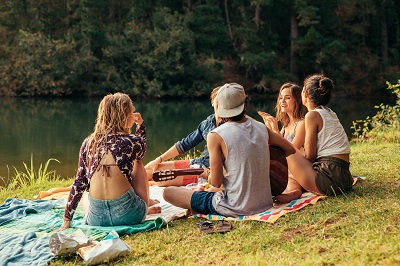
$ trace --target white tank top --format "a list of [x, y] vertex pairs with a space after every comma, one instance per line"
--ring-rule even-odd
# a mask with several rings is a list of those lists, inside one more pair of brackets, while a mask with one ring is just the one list
[[268, 144], [269, 140], [269, 136], [264, 124], [257, 121], [247, 116], [247, 121], [242, 123], [230, 122], [224, 124], [214, 129], [212, 134], [216, 133], [221, 136], [224, 141], [227, 148], [227, 157], [224, 163], [224, 167], [226, 171], [223, 182], [223, 189], [215, 194], [213, 198], [213, 205], [216, 211], [224, 216], [237, 217], [243, 215], [250, 215], [262, 212], [270, 208], [273, 204], [269, 177], [270, 159], [269, 148]]
[[350, 154], [350, 145], [345, 131], [336, 114], [330, 108], [323, 106], [319, 109], [315, 109], [321, 116], [323, 121], [323, 125], [321, 130], [318, 134], [317, 147], [317, 158], [325, 156], [329, 156], [337, 154]]

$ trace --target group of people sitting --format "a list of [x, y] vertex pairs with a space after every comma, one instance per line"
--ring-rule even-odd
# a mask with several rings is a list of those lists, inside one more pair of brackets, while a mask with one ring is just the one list
[[[309, 191], [319, 195], [338, 195], [352, 188], [352, 178], [349, 168], [350, 145], [342, 125], [334, 112], [328, 106], [334, 85], [332, 80], [319, 73], [305, 79], [303, 88], [293, 83], [285, 83], [280, 89], [276, 107], [276, 117], [260, 111], [264, 124], [246, 115], [246, 109], [248, 98], [243, 87], [236, 83], [228, 83], [214, 89], [211, 94], [211, 103], [215, 112], [199, 124], [198, 128], [165, 152], [144, 166], [142, 162], [146, 149], [146, 127], [141, 114], [137, 113], [129, 96], [121, 93], [110, 94], [104, 97], [99, 106], [94, 132], [84, 140], [80, 149], [78, 171], [70, 192], [64, 214], [61, 230], [70, 227], [76, 209], [85, 191], [89, 191], [87, 198], [83, 201], [86, 223], [90, 225], [105, 226], [130, 225], [142, 222], [147, 214], [162, 212], [156, 201], [150, 199], [148, 181], [152, 179], [153, 172], [162, 170], [197, 168], [204, 169], [203, 176], [212, 187], [206, 190], [193, 190], [183, 187], [188, 184], [197, 182], [198, 176], [179, 176], [172, 180], [157, 182], [156, 185], [165, 186], [163, 197], [167, 202], [195, 213], [214, 214], [232, 217], [257, 214], [270, 208], [275, 203], [286, 203], [301, 196], [303, 191]], [[289, 172], [287, 187], [282, 194], [273, 196], [271, 192], [270, 177], [270, 146], [279, 147], [285, 154]], [[202, 157], [187, 160], [170, 160], [197, 146], [202, 140], [207, 140]], [[136, 133], [131, 135], [131, 128], [136, 124]], [[278, 129], [278, 122], [282, 123], [282, 129]]]

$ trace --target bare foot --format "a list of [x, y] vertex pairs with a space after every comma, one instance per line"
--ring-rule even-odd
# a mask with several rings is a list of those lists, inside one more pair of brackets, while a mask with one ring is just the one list
[[302, 194], [302, 191], [300, 190], [292, 190], [294, 191], [286, 192], [285, 192], [279, 195], [275, 196], [273, 202], [276, 204], [282, 204], [291, 202], [293, 200], [300, 198]]
[[187, 209], [185, 213], [185, 217], [189, 218], [190, 217], [194, 215], [194, 214], [198, 214], [198, 212], [195, 212], [195, 211], [191, 209]]
[[160, 203], [159, 200], [155, 199], [149, 199], [149, 206], [152, 206], [156, 204]]
[[153, 207], [149, 207], [147, 213], [148, 214], [154, 214], [161, 213], [161, 209], [162, 210], [160, 206], [151, 206]]

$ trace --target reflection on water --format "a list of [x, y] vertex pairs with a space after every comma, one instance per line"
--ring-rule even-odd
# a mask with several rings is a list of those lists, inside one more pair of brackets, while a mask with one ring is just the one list
[[[40, 163], [44, 164], [50, 158], [57, 158], [62, 163], [51, 162], [50, 167], [63, 177], [71, 177], [75, 175], [79, 149], [83, 140], [93, 129], [97, 109], [100, 99], [24, 99], [0, 98], [0, 139], [1, 143], [0, 162], [0, 177], [8, 177], [7, 164], [12, 176], [14, 171], [12, 165], [20, 171], [24, 170], [23, 161], [29, 165], [32, 153], [35, 167], [38, 168]], [[141, 113], [147, 125], [147, 152], [144, 163], [146, 163], [157, 156], [195, 129], [204, 118], [213, 112], [209, 99], [200, 100], [176, 100], [150, 101], [134, 100], [137, 111]], [[377, 99], [373, 100], [347, 99], [332, 99], [331, 108], [337, 113], [349, 135], [351, 135], [350, 125], [353, 120], [364, 118], [368, 115], [372, 115], [376, 112], [374, 106], [381, 102]], [[256, 112], [260, 110], [273, 113], [273, 109], [275, 105], [275, 99], [254, 100], [254, 96], [248, 107], [248, 114], [258, 120], [263, 121]], [[198, 149], [203, 150], [202, 145]]]

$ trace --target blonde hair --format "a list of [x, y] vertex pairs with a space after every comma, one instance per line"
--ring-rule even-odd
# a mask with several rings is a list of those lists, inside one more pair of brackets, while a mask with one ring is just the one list
[[215, 87], [212, 91], [210, 97], [211, 101], [215, 101], [213, 100], [215, 99], [218, 92], [221, 87], [222, 86], [217, 86], [219, 87]]
[[90, 152], [90, 154], [94, 156], [98, 156], [98, 148], [106, 143], [109, 134], [123, 133], [130, 134], [131, 132], [131, 128], [127, 128], [126, 124], [128, 116], [132, 114], [136, 110], [128, 94], [118, 93], [106, 95], [99, 104], [95, 127], [93, 133], [89, 135], [88, 142], [88, 156]]

